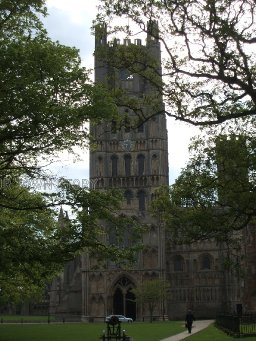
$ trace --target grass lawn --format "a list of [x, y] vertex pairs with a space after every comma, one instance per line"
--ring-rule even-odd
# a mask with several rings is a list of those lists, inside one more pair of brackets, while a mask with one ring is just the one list
[[[98, 341], [102, 331], [106, 328], [106, 324], [102, 323], [69, 323], [63, 324], [0, 324], [0, 341], [94, 341]], [[122, 329], [126, 329], [126, 334], [132, 337], [134, 341], [158, 341], [164, 338], [181, 332], [185, 330], [184, 326], [184, 322], [174, 321], [168, 322], [139, 323], [127, 324], [122, 324]], [[207, 328], [189, 337], [188, 341], [237, 341], [238, 339], [227, 335], [212, 325]], [[243, 341], [256, 341], [256, 337], [243, 338]]]
[[[88, 323], [90, 324], [83, 323], [68, 323], [64, 324], [6, 324], [0, 324], [0, 341], [77, 341], [99, 341], [99, 337], [102, 335], [102, 331], [107, 328], [105, 323]], [[128, 324], [122, 324], [121, 328], [126, 330], [126, 334], [133, 337], [133, 341], [158, 341], [161, 339], [178, 333], [184, 331], [184, 322], [171, 321], [171, 322], [138, 323]]]

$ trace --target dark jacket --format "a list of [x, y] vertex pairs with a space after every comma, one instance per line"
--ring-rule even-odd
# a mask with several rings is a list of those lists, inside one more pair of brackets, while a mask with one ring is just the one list
[[193, 314], [191, 313], [193, 312], [188, 312], [186, 315], [186, 316], [185, 320], [187, 324], [192, 324], [195, 319]]

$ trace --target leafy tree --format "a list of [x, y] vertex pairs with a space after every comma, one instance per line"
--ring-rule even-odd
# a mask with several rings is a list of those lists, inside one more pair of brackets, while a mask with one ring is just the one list
[[[18, 302], [37, 295], [51, 278], [53, 274], [60, 270], [60, 262], [52, 256], [58, 243], [56, 236], [58, 232], [56, 220], [54, 218], [54, 212], [46, 208], [38, 210], [18, 210], [14, 211], [4, 207], [0, 207], [1, 216], [0, 225], [0, 242], [1, 246], [0, 251], [0, 303], [7, 303]], [[7, 190], [11, 192], [13, 197], [18, 196], [20, 201], [25, 201], [28, 205], [32, 203], [44, 206], [45, 204], [41, 195], [37, 193], [31, 193], [17, 184]]]
[[[123, 195], [121, 191], [113, 190], [105, 191], [91, 190], [75, 185], [70, 186], [70, 184], [67, 180], [63, 180], [61, 187], [66, 194], [66, 202], [70, 207], [72, 211], [76, 213], [75, 218], [70, 218], [70, 222], [74, 232], [71, 239], [69, 235], [67, 239], [69, 246], [72, 255], [79, 250], [84, 250], [85, 246], [101, 261], [112, 260], [120, 264], [120, 266], [127, 265], [135, 260], [136, 253], [140, 247], [140, 240], [143, 227], [134, 216], [130, 217], [124, 215], [120, 215], [121, 204]], [[111, 230], [115, 237], [113, 243], [109, 239], [109, 233]], [[63, 248], [63, 256], [67, 253], [67, 249]], [[126, 235], [127, 227], [129, 228], [129, 236]], [[66, 232], [70, 233], [69, 228]], [[127, 244], [126, 238], [129, 239]]]
[[152, 203], [152, 209], [155, 214], [159, 214], [169, 228], [175, 241], [179, 243], [189, 243], [200, 240], [214, 239], [218, 242], [230, 244], [237, 241], [236, 237], [240, 235], [234, 231], [240, 231], [249, 224], [254, 222], [256, 214], [255, 206], [256, 184], [255, 172], [256, 168], [255, 147], [255, 140], [252, 136], [230, 136], [218, 136], [207, 140], [203, 138], [195, 140], [193, 147], [194, 153], [173, 186], [160, 189], [158, 198]]
[[87, 124], [90, 118], [95, 124], [98, 120], [110, 118], [116, 111], [113, 103], [102, 86], [95, 86], [89, 79], [89, 72], [80, 65], [80, 57], [77, 49], [64, 46], [49, 39], [37, 16], [41, 13], [45, 14], [44, 1], [36, 1], [30, 0], [21, 2], [5, 1], [1, 3], [0, 11], [0, 45], [1, 49], [0, 66], [1, 73], [0, 108], [1, 112], [0, 125], [1, 136], [0, 141], [0, 176], [17, 175], [26, 173], [30, 175], [38, 175], [41, 166], [49, 163], [60, 151], [67, 150], [72, 153], [74, 146], [87, 146], [89, 134]]
[[[11, 1], [5, 0], [0, 3], [0, 129], [0, 248], [1, 257], [0, 264], [0, 302], [18, 302], [38, 293], [67, 260], [72, 259], [76, 253], [87, 248], [99, 254], [102, 258], [119, 259], [132, 257], [132, 249], [125, 248], [121, 249], [115, 245], [105, 246], [104, 224], [98, 218], [104, 219], [121, 236], [122, 229], [129, 224], [137, 230], [137, 224], [134, 219], [118, 216], [120, 195], [115, 193], [99, 193], [88, 188], [80, 188], [60, 179], [59, 193], [36, 193], [34, 188], [26, 185], [26, 179], [41, 179], [46, 182], [52, 180], [44, 169], [58, 153], [64, 150], [74, 153], [74, 147], [86, 147], [89, 142], [88, 122], [96, 124], [103, 119], [111, 119], [117, 115], [116, 106], [103, 86], [93, 84], [89, 78], [89, 72], [80, 65], [79, 51], [50, 40], [40, 20], [40, 15], [46, 15], [45, 1], [37, 0]], [[52, 208], [61, 204], [69, 204], [74, 212], [74, 216], [64, 228], [59, 228], [56, 219], [56, 214]]]
[[[126, 1], [114, 0], [110, 1], [100, 0], [101, 8], [98, 18], [98, 22], [107, 22], [110, 33], [123, 31], [128, 35], [134, 36], [140, 32], [146, 32], [148, 28], [147, 23], [158, 22], [158, 30], [155, 25], [151, 25], [150, 36], [160, 40], [163, 51], [163, 82], [156, 82], [156, 75], [160, 75], [160, 70], [152, 64], [145, 68], [143, 56], [139, 57], [133, 52], [129, 53], [130, 63], [127, 57], [123, 61], [116, 55], [117, 66], [127, 63], [126, 67], [140, 74], [146, 79], [152, 82], [164, 99], [166, 104], [165, 111], [170, 117], [199, 126], [216, 125], [226, 122], [230, 124], [235, 119], [241, 119], [238, 123], [249, 122], [255, 127], [256, 94], [255, 89], [255, 50], [254, 46], [256, 42], [255, 33], [256, 24], [255, 20], [256, 10], [256, 2], [249, 0], [238, 0], [234, 1], [226, 0], [186, 0], [182, 1], [170, 0], [138, 0]], [[114, 18], [128, 18], [123, 27], [113, 26]], [[138, 60], [135, 68], [134, 56]], [[159, 107], [154, 113], [158, 113]]]
[[149, 280], [145, 281], [140, 285], [136, 288], [132, 290], [136, 297], [136, 301], [141, 304], [147, 306], [148, 309], [150, 314], [150, 322], [154, 321], [153, 320], [153, 316], [154, 310], [158, 307], [160, 303], [164, 301], [167, 296], [169, 285], [168, 281], [161, 279], [152, 279], [154, 280]]
[[[139, 248], [140, 228], [139, 224], [132, 218], [117, 215], [120, 209], [120, 194], [94, 191], [89, 191], [78, 186], [71, 186], [68, 181], [63, 181], [62, 189], [66, 196], [65, 202], [69, 204], [77, 214], [69, 219], [63, 225], [56, 220], [56, 213], [51, 208], [47, 208], [48, 203], [40, 193], [33, 193], [18, 183], [8, 186], [9, 196], [15, 198], [16, 202], [21, 202], [20, 208], [12, 209], [0, 206], [1, 215], [0, 224], [0, 304], [23, 302], [41, 294], [45, 287], [62, 268], [64, 263], [72, 259], [80, 252], [85, 249], [106, 263], [106, 259], [118, 262], [120, 266], [125, 266], [134, 261], [134, 257]], [[105, 226], [110, 225], [118, 237], [119, 244], [108, 244]], [[121, 244], [124, 232], [129, 224], [130, 230], [130, 245]], [[39, 207], [32, 211], [31, 207]]]

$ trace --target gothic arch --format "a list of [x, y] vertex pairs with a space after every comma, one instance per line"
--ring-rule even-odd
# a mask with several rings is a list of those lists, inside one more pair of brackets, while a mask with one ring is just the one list
[[173, 270], [176, 272], [181, 272], [185, 270], [185, 264], [184, 259], [181, 255], [177, 255], [173, 257]]
[[153, 175], [157, 175], [159, 172], [159, 163], [158, 156], [155, 154], [153, 154], [151, 158], [151, 171]]
[[199, 255], [199, 269], [202, 270], [211, 270], [213, 267], [213, 258], [210, 254], [206, 253]]
[[97, 164], [98, 162], [97, 168], [98, 176], [101, 177], [102, 177], [104, 173], [103, 172], [103, 158], [102, 156], [98, 156]]
[[132, 289], [136, 287], [135, 286], [134, 282], [126, 275], [121, 275], [115, 282], [112, 288], [113, 298], [112, 306], [112, 310], [114, 314], [120, 314], [133, 318], [135, 321], [136, 317], [136, 305], [135, 298], [136, 298], [132, 291]]
[[193, 259], [193, 272], [197, 272], [197, 260], [195, 259]]
[[132, 159], [130, 154], [125, 154], [124, 157], [124, 163], [125, 175], [126, 177], [130, 177], [131, 175], [131, 159]]
[[145, 156], [143, 154], [139, 154], [137, 157], [138, 174], [138, 176], [143, 176], [145, 171]]
[[131, 190], [126, 190], [124, 193], [124, 195], [126, 202], [127, 205], [130, 205], [133, 198], [133, 194]]
[[140, 190], [137, 195], [138, 199], [139, 207], [139, 211], [145, 211], [145, 210], [146, 194], [144, 190]]
[[111, 157], [111, 176], [113, 177], [117, 177], [118, 173], [118, 156], [114, 154]]
[[[123, 229], [121, 234], [117, 232], [117, 228], [115, 224], [110, 223], [106, 225], [108, 240], [109, 245], [114, 245], [122, 249], [131, 247], [131, 246], [133, 242], [131, 224], [127, 222], [124, 226], [123, 224]], [[119, 217], [124, 217], [127, 215], [123, 214], [120, 214]]]

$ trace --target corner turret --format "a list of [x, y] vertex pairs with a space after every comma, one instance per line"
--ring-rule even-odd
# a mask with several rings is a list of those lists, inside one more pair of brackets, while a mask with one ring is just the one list
[[106, 23], [102, 23], [95, 26], [95, 47], [99, 46], [100, 45], [107, 45], [107, 27]]

